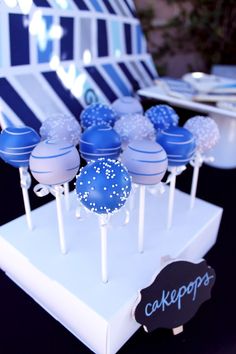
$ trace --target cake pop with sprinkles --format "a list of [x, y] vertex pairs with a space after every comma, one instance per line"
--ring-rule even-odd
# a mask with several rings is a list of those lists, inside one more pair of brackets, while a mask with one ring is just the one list
[[117, 99], [112, 103], [112, 107], [113, 109], [116, 113], [118, 117], [120, 117], [124, 115], [141, 114], [142, 116], [143, 112], [143, 108], [139, 100], [131, 96], [124, 96], [122, 97]]
[[147, 117], [140, 114], [128, 114], [123, 116], [115, 122], [114, 128], [120, 136], [122, 143], [122, 148], [125, 149], [129, 143], [133, 142], [131, 141], [150, 140], [155, 141], [156, 135], [154, 127], [150, 120]]
[[165, 150], [167, 154], [169, 166], [173, 167], [186, 165], [190, 161], [194, 155], [196, 147], [195, 139], [192, 133], [186, 129], [182, 127], [173, 127], [173, 126], [159, 133], [157, 137], [157, 141]]
[[79, 122], [72, 116], [59, 113], [55, 113], [46, 119], [42, 124], [40, 128], [40, 134], [43, 140], [47, 140], [48, 139], [56, 141], [64, 142], [68, 142], [76, 146], [79, 142], [80, 137], [81, 133], [81, 128]]
[[189, 119], [188, 119], [186, 123], [184, 124], [184, 128], [185, 128], [191, 132], [195, 138], [196, 144], [196, 150], [202, 154], [203, 153], [213, 148], [217, 143], [219, 141], [220, 135], [219, 129], [216, 123], [212, 118], [204, 116], [195, 116]]
[[168, 105], [155, 105], [147, 110], [145, 113], [145, 116], [148, 117], [153, 124], [157, 132], [159, 132], [163, 130], [173, 126], [177, 126], [179, 121], [179, 117], [173, 108]]
[[98, 214], [106, 214], [118, 211], [125, 203], [130, 194], [131, 186], [131, 178], [125, 166], [118, 161], [103, 158], [90, 163], [81, 169], [76, 181], [76, 191], [79, 199], [86, 208]]
[[117, 159], [121, 151], [121, 140], [119, 135], [112, 127], [107, 125], [102, 124], [98, 126], [92, 126], [85, 130], [81, 136], [80, 141], [80, 151], [81, 155], [86, 161], [95, 160], [99, 158], [103, 158]]
[[85, 108], [81, 113], [80, 118], [81, 126], [85, 129], [86, 129], [91, 126], [96, 125], [98, 125], [97, 126], [106, 124], [112, 126], [113, 126], [117, 118], [117, 116], [113, 109], [107, 105], [100, 103], [93, 103]]

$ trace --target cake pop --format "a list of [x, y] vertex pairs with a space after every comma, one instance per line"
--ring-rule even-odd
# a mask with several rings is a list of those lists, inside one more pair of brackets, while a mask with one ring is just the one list
[[115, 122], [114, 128], [120, 136], [122, 143], [122, 147], [124, 150], [131, 141], [149, 140], [155, 141], [156, 136], [155, 130], [153, 125], [149, 119], [141, 114], [128, 114], [123, 116]]
[[195, 139], [191, 132], [184, 128], [180, 127], [171, 127], [165, 130], [164, 130], [157, 135], [157, 142], [162, 145], [165, 150], [167, 154], [168, 160], [169, 170], [171, 173], [169, 178], [170, 182], [169, 198], [168, 209], [167, 228], [170, 229], [172, 225], [174, 202], [174, 196], [176, 180], [176, 175], [181, 173], [185, 169], [185, 165], [190, 162], [194, 155], [196, 147]]
[[66, 115], [59, 113], [55, 113], [46, 119], [42, 124], [40, 128], [40, 134], [43, 140], [49, 139], [51, 140], [70, 143], [76, 146], [79, 142], [80, 137], [81, 133], [81, 129], [80, 125], [76, 119], [72, 116]]
[[35, 191], [37, 191], [39, 187], [45, 185], [50, 188], [52, 186], [51, 190], [55, 191], [56, 200], [59, 235], [61, 253], [66, 254], [67, 250], [64, 233], [64, 230], [61, 201], [61, 190], [60, 185], [70, 181], [74, 178], [79, 168], [80, 162], [80, 158], [77, 149], [71, 144], [64, 142], [56, 142], [48, 140], [39, 143], [32, 152], [30, 159], [30, 166], [31, 172], [36, 180], [41, 184], [35, 187]]
[[140, 184], [139, 216], [138, 248], [140, 253], [144, 252], [143, 251], [144, 241], [144, 226], [145, 204], [145, 185], [150, 185], [157, 184], [161, 181], [165, 174], [167, 168], [168, 162], [166, 153], [162, 147], [157, 142], [145, 141], [134, 141], [130, 143], [124, 153], [122, 154], [121, 159], [124, 164], [127, 168], [131, 176], [134, 183]]
[[125, 115], [139, 114], [142, 115], [143, 113], [143, 108], [139, 100], [131, 96], [124, 96], [122, 97], [117, 99], [112, 103], [112, 107], [113, 109], [116, 113], [118, 117]]
[[194, 168], [191, 189], [190, 208], [192, 209], [194, 207], [197, 189], [199, 170], [203, 162], [207, 160], [211, 160], [213, 159], [205, 156], [204, 157], [204, 153], [213, 148], [217, 143], [220, 137], [220, 133], [218, 127], [216, 123], [213, 119], [209, 117], [199, 116], [195, 116], [189, 119], [188, 119], [184, 126], [188, 130], [192, 133], [195, 138], [196, 144], [196, 152], [194, 158], [193, 164]]
[[86, 129], [91, 126], [96, 125], [98, 126], [102, 124], [102, 125], [106, 124], [112, 126], [113, 126], [117, 118], [117, 116], [115, 112], [114, 112], [112, 108], [104, 104], [98, 103], [93, 103], [85, 108], [81, 113], [80, 118], [81, 124], [84, 129]]
[[40, 138], [36, 131], [30, 127], [26, 126], [20, 127], [16, 127], [10, 126], [2, 131], [0, 137], [0, 155], [3, 160], [14, 167], [19, 168], [21, 188], [22, 189], [23, 199], [26, 217], [28, 227], [31, 231], [33, 227], [31, 216], [31, 211], [29, 197], [28, 193], [28, 189], [31, 183], [31, 179], [28, 170], [29, 160], [31, 152], [40, 140]]
[[99, 159], [82, 168], [76, 182], [76, 192], [81, 203], [89, 210], [99, 215], [101, 239], [101, 256], [102, 280], [105, 284], [108, 280], [107, 265], [107, 223], [104, 219], [104, 217], [118, 211], [125, 203], [130, 193], [131, 187], [131, 179], [129, 174], [125, 167], [120, 162], [108, 159]]
[[157, 105], [152, 107], [145, 112], [145, 116], [148, 117], [153, 124], [155, 129], [156, 129], [157, 133], [163, 130], [173, 126], [177, 126], [178, 125], [179, 117], [173, 108], [168, 105]]
[[103, 158], [117, 159], [121, 151], [121, 141], [120, 137], [116, 131], [112, 127], [102, 124], [98, 126], [93, 126], [89, 128], [81, 135], [80, 144], [80, 151], [81, 155], [86, 161], [95, 160], [99, 158]]

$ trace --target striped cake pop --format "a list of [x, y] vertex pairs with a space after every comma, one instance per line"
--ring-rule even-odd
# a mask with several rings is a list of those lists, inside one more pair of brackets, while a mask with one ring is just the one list
[[107, 124], [113, 126], [117, 118], [117, 116], [113, 109], [106, 105], [99, 103], [93, 103], [85, 108], [81, 113], [80, 118], [81, 124], [84, 129], [86, 129], [91, 126], [96, 125], [98, 126], [102, 124], [102, 125]]
[[124, 153], [122, 154], [121, 159], [122, 163], [126, 166], [129, 172], [132, 177], [132, 181], [138, 184], [149, 185], [158, 184], [162, 179], [166, 171], [168, 162], [166, 153], [162, 147], [158, 143], [150, 141], [142, 140], [144, 141], [134, 141], [130, 143]]
[[157, 105], [152, 107], [145, 112], [145, 116], [147, 116], [153, 124], [157, 132], [159, 132], [170, 127], [178, 125], [179, 117], [173, 108], [168, 105]]
[[203, 153], [213, 148], [217, 143], [220, 137], [220, 134], [219, 129], [216, 123], [212, 118], [204, 116], [195, 116], [189, 119], [188, 119], [184, 126], [184, 128], [185, 128], [191, 132], [195, 138], [196, 142], [196, 150], [201, 153]]
[[46, 139], [63, 142], [67, 142], [76, 146], [79, 142], [80, 137], [81, 133], [81, 129], [80, 125], [76, 119], [72, 116], [66, 115], [60, 113], [56, 113], [47, 118], [42, 124], [40, 128], [40, 134], [43, 140], [48, 140]]
[[80, 144], [80, 151], [81, 155], [86, 161], [95, 160], [99, 158], [103, 158], [117, 159], [121, 151], [121, 140], [119, 135], [114, 129], [109, 126], [103, 124], [98, 126], [93, 126], [89, 128], [81, 135]]
[[122, 148], [125, 149], [129, 143], [136, 140], [140, 141], [145, 139], [155, 141], [156, 133], [153, 125], [147, 117], [140, 114], [128, 114], [123, 116], [115, 122], [114, 128], [120, 136], [122, 143]]
[[143, 108], [139, 100], [131, 96], [125, 96], [120, 98], [119, 98], [112, 103], [112, 107], [113, 109], [116, 113], [118, 117], [120, 117], [126, 115], [138, 114], [142, 115], [143, 113]]
[[192, 158], [195, 152], [196, 146], [194, 137], [192, 133], [186, 129], [181, 127], [171, 127], [159, 133], [157, 137], [157, 141], [165, 150], [167, 154], [169, 166], [173, 166], [173, 167], [186, 165]]
[[58, 185], [63, 184], [72, 180], [75, 176], [79, 168], [80, 163], [80, 159], [79, 154], [76, 148], [71, 144], [64, 142], [56, 142], [47, 140], [41, 142], [36, 146], [32, 152], [30, 159], [30, 166], [31, 172], [37, 181], [42, 184], [49, 185]]
[[30, 155], [35, 146], [40, 142], [40, 138], [36, 131], [30, 127], [25, 126], [23, 127], [9, 127], [5, 129], [1, 132], [0, 139], [0, 155], [3, 160], [9, 164], [17, 168], [24, 167], [28, 167]]

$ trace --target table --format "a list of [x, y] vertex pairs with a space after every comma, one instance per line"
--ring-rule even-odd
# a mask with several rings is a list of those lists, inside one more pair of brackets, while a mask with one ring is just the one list
[[221, 137], [216, 147], [207, 153], [215, 158], [213, 162], [209, 162], [210, 165], [217, 168], [227, 169], [236, 168], [236, 112], [220, 108], [209, 104], [196, 102], [186, 99], [182, 99], [171, 96], [164, 93], [162, 89], [158, 86], [152, 86], [147, 88], [141, 89], [137, 92], [139, 96], [145, 97], [167, 102], [169, 104], [174, 106], [192, 110], [201, 113], [208, 115], [215, 120], [219, 128]]

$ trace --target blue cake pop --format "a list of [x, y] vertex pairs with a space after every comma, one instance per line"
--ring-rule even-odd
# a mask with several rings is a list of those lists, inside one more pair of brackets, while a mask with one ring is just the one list
[[80, 201], [86, 208], [98, 214], [106, 214], [118, 211], [125, 203], [130, 193], [131, 187], [131, 178], [127, 170], [120, 162], [108, 159], [100, 159], [93, 162], [82, 168], [76, 182], [76, 191]]
[[113, 126], [117, 118], [117, 116], [113, 109], [106, 105], [99, 103], [95, 103], [88, 106], [82, 111], [80, 116], [81, 126], [85, 129], [86, 129], [91, 126], [96, 125], [98, 126], [105, 123], [106, 124]]
[[124, 96], [122, 97], [117, 99], [112, 103], [112, 107], [113, 109], [116, 113], [118, 117], [120, 117], [126, 115], [137, 114], [142, 115], [143, 113], [143, 108], [139, 100], [131, 96]]
[[75, 176], [78, 171], [80, 163], [80, 159], [79, 154], [76, 148], [71, 144], [64, 142], [56, 142], [47, 140], [39, 143], [34, 149], [30, 157], [30, 166], [31, 172], [35, 179], [40, 183], [47, 185], [58, 185], [66, 183], [72, 180]]
[[159, 133], [157, 137], [157, 141], [165, 150], [167, 154], [169, 166], [174, 167], [185, 165], [190, 161], [194, 154], [196, 148], [195, 139], [192, 133], [186, 129], [181, 127], [172, 127]]
[[114, 129], [109, 126], [103, 124], [98, 126], [93, 126], [89, 128], [81, 135], [80, 142], [80, 151], [81, 155], [86, 161], [95, 160], [104, 157], [104, 158], [117, 159], [121, 151], [121, 140], [119, 135]]
[[157, 105], [152, 107], [145, 112], [145, 115], [150, 119], [154, 126], [154, 127], [158, 133], [162, 130], [167, 129], [172, 126], [176, 126], [178, 125], [179, 117], [173, 108], [168, 105]]
[[33, 149], [40, 141], [40, 137], [35, 130], [27, 126], [22, 127], [9, 127], [5, 129], [1, 132], [0, 139], [0, 155], [3, 160], [13, 166], [17, 168], [24, 167], [28, 167], [30, 155]]

